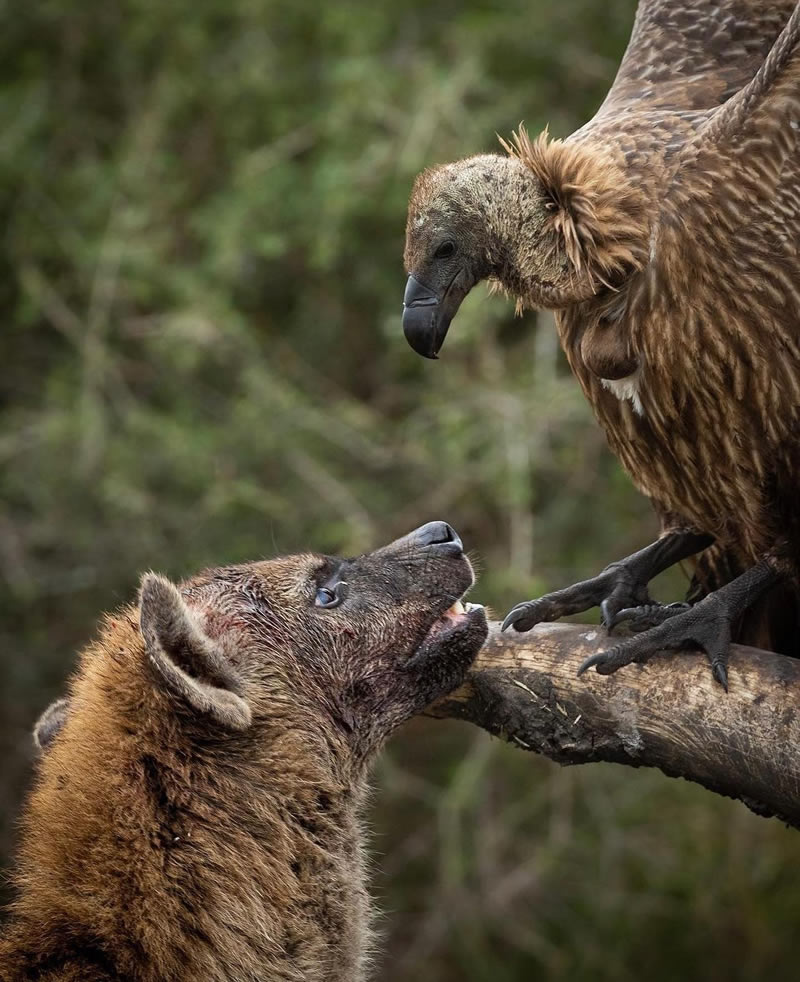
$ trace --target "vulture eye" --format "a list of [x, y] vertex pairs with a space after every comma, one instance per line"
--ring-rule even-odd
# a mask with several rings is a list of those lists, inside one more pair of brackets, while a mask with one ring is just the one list
[[440, 259], [448, 258], [454, 254], [456, 250], [456, 246], [455, 242], [451, 240], [447, 240], [438, 247], [435, 252], [435, 258]]
[[330, 609], [336, 607], [341, 604], [347, 595], [347, 582], [341, 581], [331, 588], [327, 587], [320, 587], [317, 591], [315, 599], [315, 605], [319, 607]]

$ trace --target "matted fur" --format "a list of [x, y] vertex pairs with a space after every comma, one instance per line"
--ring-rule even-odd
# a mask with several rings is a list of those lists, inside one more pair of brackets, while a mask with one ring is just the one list
[[[105, 618], [98, 637], [82, 654], [66, 700], [43, 717], [38, 777], [23, 816], [21, 849], [14, 878], [19, 893], [0, 941], [1, 982], [360, 982], [366, 975], [373, 941], [360, 818], [369, 764], [394, 728], [461, 681], [487, 634], [486, 616], [479, 608], [457, 620], [440, 617], [472, 583], [472, 569], [462, 552], [438, 553], [413, 534], [370, 555], [347, 561], [307, 555], [210, 570], [176, 587], [161, 576], [146, 575], [140, 601]], [[319, 586], [347, 575], [348, 601], [327, 611], [314, 603]]]

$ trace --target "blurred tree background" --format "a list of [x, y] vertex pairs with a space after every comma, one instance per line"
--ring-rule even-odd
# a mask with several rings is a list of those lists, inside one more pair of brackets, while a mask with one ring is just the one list
[[[0, 795], [0, 854], [7, 865], [22, 794], [31, 777], [30, 726], [57, 693], [99, 615], [133, 595], [139, 572], [152, 567], [179, 577], [200, 567], [306, 548], [354, 554], [437, 517], [454, 523], [483, 569], [476, 595], [502, 613], [515, 602], [589, 574], [650, 540], [656, 523], [610, 454], [560, 353], [549, 316], [514, 318], [510, 303], [477, 289], [466, 303], [437, 364], [413, 355], [400, 333], [405, 205], [414, 174], [425, 165], [491, 149], [521, 120], [564, 136], [592, 114], [606, 92], [631, 29], [634, 0], [561, 0], [557, 3], [417, 0], [390, 6], [359, 0], [320, 5], [303, 0], [40, 1], [0, 7], [0, 210], [2, 214], [0, 372]], [[681, 781], [610, 765], [565, 771], [460, 725], [419, 720], [395, 738], [378, 767], [372, 814], [375, 892], [385, 913], [377, 977], [388, 982], [509, 982], [534, 976], [555, 980], [795, 980], [800, 899], [798, 835]]]

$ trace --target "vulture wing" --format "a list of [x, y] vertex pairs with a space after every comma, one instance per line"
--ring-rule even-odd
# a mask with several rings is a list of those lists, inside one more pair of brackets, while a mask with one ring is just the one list
[[654, 238], [654, 273], [677, 301], [704, 300], [698, 289], [704, 283], [714, 304], [722, 338], [727, 334], [731, 353], [756, 370], [764, 358], [772, 361], [769, 372], [773, 406], [765, 402], [756, 408], [794, 415], [800, 406], [800, 119], [800, 3], [752, 80], [706, 118], [679, 154]]
[[609, 115], [617, 116], [626, 110], [640, 113], [649, 110], [702, 111], [721, 105], [752, 79], [793, 10], [794, 0], [780, 0], [770, 3], [759, 0], [640, 0], [631, 38], [614, 83], [596, 118], [601, 119]]
[[[652, 300], [661, 310], [660, 324], [673, 324], [679, 334], [644, 341], [655, 372], [659, 367], [658, 346], [671, 349], [671, 367], [663, 363], [662, 395], [669, 373], [697, 378], [704, 392], [697, 396], [704, 426], [716, 434], [716, 443], [699, 438], [691, 451], [706, 460], [708, 470], [753, 489], [749, 506], [734, 518], [752, 556], [757, 550], [753, 529], [770, 529], [778, 546], [783, 536], [796, 544], [800, 533], [797, 493], [800, 470], [800, 214], [800, 9], [798, 5], [752, 79], [705, 119], [677, 155], [676, 164], [652, 241], [652, 261], [645, 275]], [[744, 639], [775, 650], [796, 651], [798, 623], [797, 593], [790, 588], [767, 597], [761, 609], [748, 615]], [[729, 580], [724, 566], [734, 558], [711, 550], [698, 561], [696, 583], [702, 593]], [[725, 488], [715, 481], [720, 500]]]

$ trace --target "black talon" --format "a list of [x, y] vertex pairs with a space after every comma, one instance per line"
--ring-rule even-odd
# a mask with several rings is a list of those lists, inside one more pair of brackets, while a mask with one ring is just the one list
[[727, 659], [731, 638], [731, 625], [764, 591], [775, 583], [782, 575], [770, 561], [764, 560], [730, 583], [711, 594], [694, 606], [668, 613], [659, 625], [633, 637], [606, 651], [596, 653], [583, 661], [578, 670], [578, 676], [593, 666], [599, 674], [610, 674], [633, 662], [645, 663], [658, 651], [682, 649], [695, 646], [706, 652], [710, 662], [713, 677], [727, 692], [728, 688]]
[[501, 630], [505, 631], [522, 619], [526, 610], [532, 606], [533, 604], [525, 603], [516, 606], [507, 614], [501, 626]]
[[678, 530], [666, 534], [654, 543], [618, 562], [612, 563], [596, 576], [567, 588], [547, 594], [537, 600], [518, 604], [507, 615], [502, 626], [503, 631], [513, 625], [517, 631], [529, 631], [536, 623], [556, 620], [564, 616], [580, 613], [600, 605], [604, 623], [610, 630], [620, 619], [620, 611], [654, 605], [647, 591], [647, 584], [653, 577], [675, 563], [708, 546], [714, 540], [711, 536], [685, 530]]
[[717, 663], [712, 665], [712, 673], [716, 681], [720, 683], [727, 694], [728, 690], [728, 677], [726, 668], [723, 663]]
[[521, 616], [525, 610], [533, 606], [531, 603], [524, 603], [516, 606], [507, 614], [501, 626], [501, 631], [505, 631], [517, 621], [521, 619]]
[[605, 653], [601, 652], [584, 659], [577, 671], [576, 675], [579, 677], [596, 664], [602, 658]]
[[[610, 598], [605, 598], [601, 604], [601, 615], [604, 626], [610, 631], [616, 624], [622, 611], [614, 612], [611, 607]], [[622, 608], [625, 609], [634, 609], [632, 608]]]

